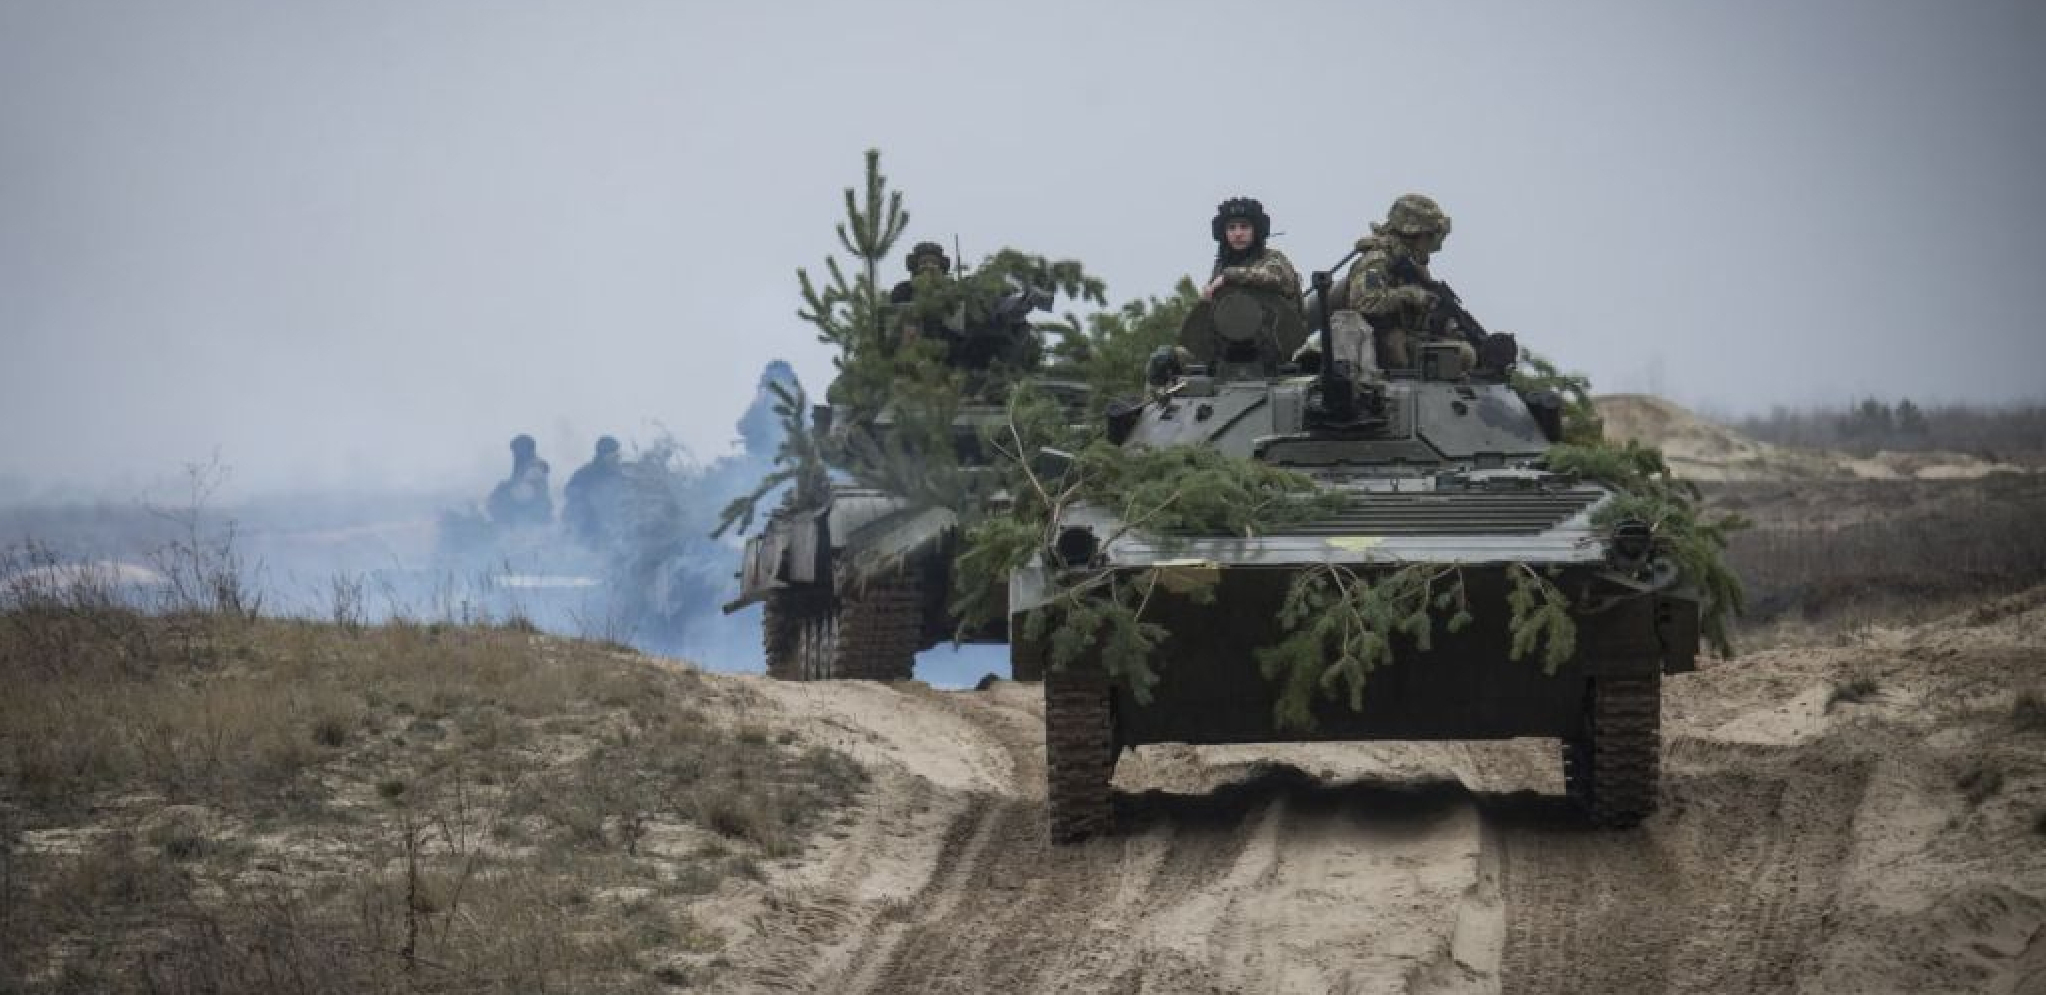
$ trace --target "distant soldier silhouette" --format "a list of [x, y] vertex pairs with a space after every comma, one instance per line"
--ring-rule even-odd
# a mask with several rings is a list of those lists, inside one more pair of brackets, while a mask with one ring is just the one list
[[620, 443], [607, 434], [597, 441], [592, 459], [574, 472], [564, 487], [563, 522], [575, 538], [592, 545], [598, 544], [617, 526], [624, 498], [624, 477]]
[[530, 435], [521, 434], [511, 440], [513, 463], [511, 474], [494, 488], [488, 499], [487, 506], [491, 521], [502, 527], [544, 527], [552, 523], [553, 510], [549, 480], [549, 464], [538, 456], [535, 442]]
[[774, 409], [779, 400], [771, 387], [776, 384], [793, 393], [799, 383], [790, 365], [783, 360], [773, 360], [765, 367], [758, 381], [755, 398], [736, 425], [748, 456], [771, 458], [778, 452], [784, 433], [783, 424]]

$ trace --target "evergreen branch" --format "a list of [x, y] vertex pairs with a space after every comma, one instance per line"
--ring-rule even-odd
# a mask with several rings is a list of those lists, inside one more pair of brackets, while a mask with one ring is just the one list
[[1576, 624], [1569, 612], [1570, 602], [1557, 586], [1526, 563], [1515, 563], [1510, 570], [1511, 587], [1508, 594], [1510, 644], [1509, 659], [1520, 660], [1540, 646], [1542, 650], [1540, 657], [1545, 674], [1551, 675], [1576, 652]]

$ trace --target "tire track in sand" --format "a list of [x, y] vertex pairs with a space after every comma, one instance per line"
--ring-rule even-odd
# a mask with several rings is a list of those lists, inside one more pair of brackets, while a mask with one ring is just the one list
[[1866, 773], [1802, 767], [1766, 748], [1743, 748], [1721, 768], [1701, 745], [1683, 742], [1672, 753], [1661, 813], [1633, 832], [1611, 833], [1586, 829], [1559, 799], [1525, 799], [1491, 813], [1499, 832], [1507, 924], [1502, 963], [1504, 993], [1780, 993], [1794, 990], [1799, 957], [1810, 948], [1834, 899]]

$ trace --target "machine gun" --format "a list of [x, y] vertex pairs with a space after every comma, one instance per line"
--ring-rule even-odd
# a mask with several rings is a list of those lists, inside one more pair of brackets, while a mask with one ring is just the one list
[[1435, 296], [1434, 313], [1430, 315], [1432, 324], [1439, 318], [1454, 321], [1461, 336], [1475, 348], [1481, 347], [1490, 334], [1476, 318], [1465, 309], [1459, 296], [1446, 282], [1436, 280], [1423, 273], [1411, 257], [1401, 256], [1391, 261], [1390, 272], [1395, 278], [1424, 288]]
[[1033, 286], [1022, 286], [1001, 296], [993, 308], [991, 317], [994, 324], [1004, 328], [1027, 320], [1029, 314], [1037, 310], [1049, 311], [1054, 303], [1053, 291]]

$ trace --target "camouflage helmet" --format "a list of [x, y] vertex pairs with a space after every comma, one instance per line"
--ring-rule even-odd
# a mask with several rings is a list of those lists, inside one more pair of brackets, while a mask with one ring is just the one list
[[1236, 197], [1225, 200], [1217, 206], [1216, 212], [1211, 222], [1211, 237], [1218, 243], [1224, 241], [1226, 224], [1232, 220], [1247, 220], [1252, 224], [1255, 243], [1262, 244], [1270, 234], [1271, 222], [1261, 203], [1256, 198]]
[[620, 443], [613, 436], [605, 435], [596, 441], [595, 450], [597, 456], [604, 456], [616, 453], [620, 450]]
[[530, 435], [521, 434], [514, 437], [510, 442], [510, 448], [515, 456], [530, 457], [536, 452], [536, 442]]
[[906, 260], [906, 268], [913, 275], [919, 271], [921, 260], [934, 257], [940, 272], [949, 272], [952, 263], [939, 243], [926, 241], [917, 243], [911, 250]]
[[1390, 208], [1385, 227], [1396, 234], [1411, 236], [1434, 234], [1447, 235], [1451, 229], [1451, 220], [1433, 199], [1422, 194], [1410, 193], [1398, 198]]

